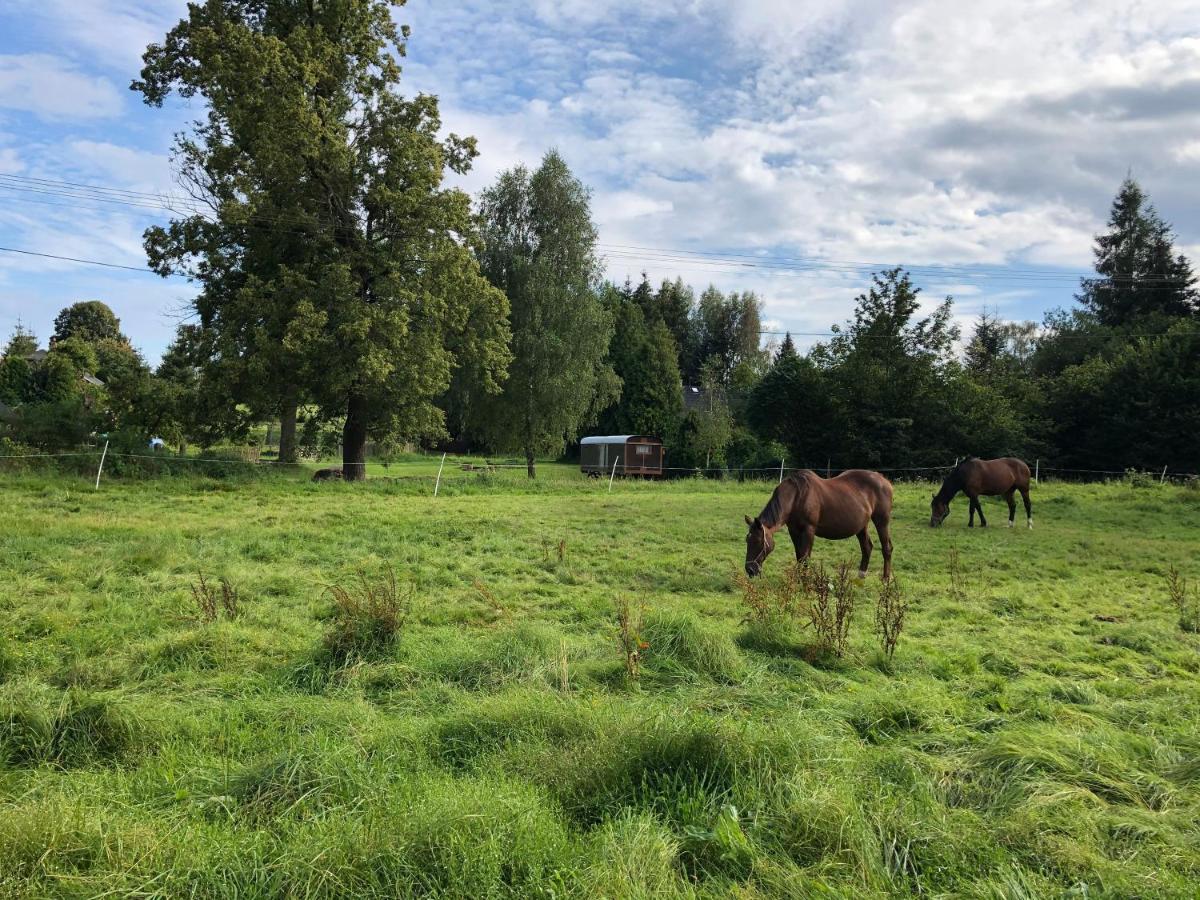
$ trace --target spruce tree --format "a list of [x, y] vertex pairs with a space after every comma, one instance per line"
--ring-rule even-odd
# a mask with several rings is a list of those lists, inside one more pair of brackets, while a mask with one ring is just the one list
[[1107, 232], [1097, 236], [1094, 251], [1096, 271], [1100, 277], [1084, 279], [1076, 299], [1105, 327], [1126, 327], [1195, 315], [1200, 304], [1195, 275], [1187, 258], [1174, 250], [1174, 236], [1169, 225], [1163, 221], [1138, 183], [1130, 176], [1121, 185], [1112, 205]]

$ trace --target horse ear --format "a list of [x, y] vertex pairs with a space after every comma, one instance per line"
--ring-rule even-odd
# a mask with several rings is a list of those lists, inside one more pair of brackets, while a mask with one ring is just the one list
[[744, 517], [747, 526], [752, 526], [755, 522], [747, 514]]

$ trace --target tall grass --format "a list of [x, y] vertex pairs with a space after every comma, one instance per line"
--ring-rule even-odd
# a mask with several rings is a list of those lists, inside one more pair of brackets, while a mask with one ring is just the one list
[[[0, 896], [509, 897], [1193, 897], [1200, 878], [1200, 649], [1162, 577], [1175, 565], [1186, 597], [1200, 576], [1192, 551], [1200, 510], [1187, 487], [1042, 484], [1040, 530], [928, 528], [926, 486], [896, 485], [896, 587], [847, 586], [838, 626], [839, 564], [858, 561], [855, 542], [817, 542], [811, 572], [824, 571], [825, 588], [805, 584], [780, 549], [750, 593], [729, 574], [740, 558], [741, 513], [763, 503], [770, 486], [706, 481], [598, 486], [564, 469], [532, 487], [506, 473], [460, 473], [432, 500], [428, 461], [412, 461], [418, 479], [323, 487], [280, 475], [242, 484], [181, 476], [152, 484], [115, 478], [99, 492], [58, 473], [4, 476], [0, 571]], [[243, 599], [231, 619], [209, 576], [210, 623], [191, 594], [199, 572], [222, 574]], [[810, 596], [824, 590], [831, 633], [845, 655], [820, 652]], [[324, 587], [350, 560], [362, 571]], [[1138, 530], [1128, 529], [1128, 503], [1138, 502]]]

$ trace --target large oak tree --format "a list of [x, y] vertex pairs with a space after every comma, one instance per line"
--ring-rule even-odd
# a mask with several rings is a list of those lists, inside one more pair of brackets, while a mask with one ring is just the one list
[[343, 419], [343, 466], [346, 479], [363, 478], [368, 438], [433, 436], [443, 432], [443, 417], [434, 400], [444, 393], [456, 366], [470, 366], [485, 390], [496, 391], [509, 359], [506, 298], [482, 278], [468, 246], [474, 229], [468, 196], [443, 184], [446, 172], [465, 172], [476, 153], [472, 138], [442, 137], [436, 97], [421, 95], [406, 100], [398, 90], [408, 28], [396, 29], [388, 2], [376, 0], [209, 0], [188, 5], [188, 16], [145, 53], [142, 77], [132, 85], [150, 105], [161, 105], [171, 92], [205, 101], [206, 117], [176, 141], [176, 156], [182, 180], [195, 199], [169, 227], [148, 229], [145, 240], [151, 263], [160, 273], [185, 272], [201, 285], [195, 305], [208, 354], [201, 369], [216, 389], [260, 415], [273, 408], [286, 414], [299, 402], [314, 403], [328, 419]]

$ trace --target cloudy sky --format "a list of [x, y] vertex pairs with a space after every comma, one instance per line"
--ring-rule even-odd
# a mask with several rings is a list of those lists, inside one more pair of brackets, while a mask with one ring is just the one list
[[[908, 264], [931, 302], [951, 293], [964, 323], [985, 306], [1011, 318], [1039, 318], [1045, 309], [1068, 303], [1119, 181], [1132, 169], [1192, 257], [1200, 257], [1200, 9], [1195, 0], [903, 2], [823, 0], [524, 0], [414, 0], [395, 15], [414, 29], [405, 68], [405, 90], [438, 94], [447, 130], [478, 136], [482, 156], [461, 184], [474, 193], [505, 167], [535, 161], [553, 145], [593, 190], [593, 209], [612, 279], [681, 277], [695, 285], [754, 290], [763, 298], [771, 327], [815, 334], [846, 317], [872, 266]], [[170, 166], [171, 136], [200, 111], [181, 104], [150, 110], [128, 88], [144, 48], [176, 22], [185, 4], [171, 0], [8, 0], [0, 6], [0, 246], [142, 267], [141, 231], [164, 214], [140, 206], [64, 197], [59, 181], [156, 194], [177, 194]], [[78, 299], [104, 299], [151, 361], [157, 358], [186, 308], [191, 286], [145, 274], [0, 252], [0, 338], [21, 321], [45, 338], [57, 309]]]

